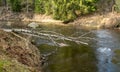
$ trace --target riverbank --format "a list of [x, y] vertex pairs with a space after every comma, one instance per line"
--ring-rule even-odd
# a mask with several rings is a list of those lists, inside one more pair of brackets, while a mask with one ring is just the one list
[[66, 26], [72, 24], [78, 27], [79, 25], [79, 27], [81, 26], [89, 28], [93, 28], [97, 29], [102, 28], [119, 28], [120, 26], [120, 13], [112, 12], [104, 14], [95, 13], [83, 16], [78, 17], [77, 19], [73, 21], [66, 24], [63, 23], [65, 22], [58, 20], [54, 20], [52, 17], [52, 16], [38, 14], [30, 13], [14, 13], [10, 11], [3, 10], [3, 12], [1, 12], [0, 21], [10, 21], [8, 22], [15, 21], [28, 22], [28, 24], [32, 22], [40, 22], [42, 24], [54, 24]]
[[120, 26], [120, 13], [114, 13], [110, 12], [110, 13], [99, 15], [101, 14], [94, 14], [83, 16], [78, 17], [77, 19], [72, 22], [70, 22], [66, 24], [65, 25], [63, 21], [61, 21], [52, 19], [52, 17], [51, 16], [41, 15], [37, 15], [35, 14], [32, 19], [25, 17], [21, 20], [23, 21], [32, 22], [40, 22], [44, 24], [48, 23], [49, 24], [53, 24], [53, 23], [58, 25], [62, 25], [66, 26], [72, 24], [75, 26], [79, 26], [80, 27], [81, 26], [89, 28], [93, 28], [97, 29], [104, 28], [119, 28]]
[[39, 50], [27, 40], [26, 39], [27, 36], [22, 35], [24, 36], [23, 37], [12, 32], [7, 32], [0, 30], [0, 71], [5, 72], [17, 72], [15, 71], [22, 72], [41, 72], [41, 68], [40, 55]]
[[86, 16], [80, 17], [73, 22], [71, 22], [77, 26], [81, 26], [91, 28], [98, 28], [96, 29], [105, 28], [119, 28], [120, 26], [120, 13], [114, 13], [110, 12], [112, 13], [102, 14], [103, 15], [98, 14], [94, 15], [96, 14], [92, 15], [88, 15]]

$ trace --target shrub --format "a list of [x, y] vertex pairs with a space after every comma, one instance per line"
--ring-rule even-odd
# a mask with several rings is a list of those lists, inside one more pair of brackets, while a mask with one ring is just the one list
[[97, 0], [36, 0], [35, 8], [35, 12], [39, 13], [52, 14], [53, 18], [56, 19], [65, 21], [74, 20], [77, 16], [90, 13], [96, 11], [96, 9], [95, 2], [96, 4]]
[[19, 0], [10, 0], [10, 4], [11, 4], [12, 11], [19, 12], [21, 11], [21, 1]]

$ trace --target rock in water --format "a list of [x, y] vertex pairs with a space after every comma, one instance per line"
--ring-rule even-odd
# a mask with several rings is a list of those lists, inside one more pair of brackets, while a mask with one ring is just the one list
[[40, 26], [38, 25], [40, 24], [38, 24], [34, 22], [33, 22], [29, 24], [28, 23], [28, 27], [34, 28], [34, 29]]

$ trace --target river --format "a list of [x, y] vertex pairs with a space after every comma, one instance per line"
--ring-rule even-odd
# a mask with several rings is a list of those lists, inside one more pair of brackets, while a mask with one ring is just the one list
[[[68, 36], [77, 37], [82, 36], [80, 40], [84, 42], [88, 43], [88, 45], [82, 44], [78, 44], [74, 42], [65, 40], [66, 41], [60, 41], [60, 42], [68, 45], [60, 47], [59, 47], [57, 52], [52, 55], [48, 56], [48, 58], [46, 61], [46, 62], [43, 67], [44, 72], [120, 72], [120, 37], [120, 30], [115, 29], [117, 30], [103, 29], [95, 30], [87, 29], [87, 30], [83, 28], [78, 28], [74, 26], [62, 27], [64, 26], [57, 26], [52, 25], [48, 26], [41, 26], [41, 27], [43, 30], [54, 31], [58, 33], [60, 33], [66, 36], [66, 37]], [[54, 50], [55, 48], [55, 46], [48, 41], [42, 40], [40, 40], [39, 46], [41, 53], [48, 53]]]
[[[62, 26], [51, 24], [47, 24], [49, 25], [40, 25], [40, 27], [35, 30], [40, 31], [38, 30], [42, 31], [45, 33], [54, 34], [58, 36], [60, 36], [60, 38], [52, 38], [52, 36], [47, 38], [48, 37], [34, 37], [33, 35], [32, 39], [33, 43], [38, 47], [41, 53], [41, 55], [46, 55], [44, 61], [46, 62], [44, 63], [43, 64], [43, 72], [120, 72], [120, 30], [116, 29], [113, 30], [109, 29], [101, 29], [97, 30], [93, 29], [86, 29], [81, 27], [81, 28], [72, 25], [66, 26]], [[78, 41], [82, 41], [84, 43], [78, 43]], [[76, 39], [74, 40], [69, 40], [71, 39]]]

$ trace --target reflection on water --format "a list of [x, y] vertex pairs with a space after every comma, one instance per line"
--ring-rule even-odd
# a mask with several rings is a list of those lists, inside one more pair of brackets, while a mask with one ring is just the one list
[[114, 55], [114, 50], [119, 49], [120, 49], [120, 43], [119, 45], [120, 41], [120, 38], [119, 40], [120, 34], [119, 36], [120, 31], [112, 30], [99, 30], [95, 31], [95, 33], [97, 37], [98, 41], [97, 40], [96, 46], [97, 50], [96, 48], [96, 53], [97, 55], [96, 56], [98, 60], [98, 66], [97, 64], [98, 68], [99, 71], [97, 72], [120, 72], [120, 70], [118, 66], [111, 61], [113, 60], [115, 53]]
[[111, 64], [112, 58], [112, 52], [110, 48], [103, 48], [101, 47], [97, 49], [96, 54], [97, 52], [98, 65], [99, 72], [113, 72], [112, 69], [112, 62]]
[[[76, 44], [75, 42], [64, 40], [63, 42], [63, 40], [59, 42], [60, 47], [58, 47], [56, 46], [50, 40], [46, 39], [37, 38], [33, 38], [36, 45], [39, 47], [41, 54], [45, 54], [50, 53], [54, 51], [56, 51], [58, 52], [55, 52], [51, 55], [48, 56], [46, 62], [43, 67], [43, 71], [46, 72], [120, 72], [120, 30], [106, 30], [102, 29], [104, 30], [95, 30], [91, 31], [92, 32], [87, 34], [83, 37], [88, 37], [86, 38], [81, 38], [81, 41], [84, 41], [88, 43], [89, 45], [80, 44]], [[41, 25], [39, 30], [52, 31], [63, 34], [63, 35], [67, 37], [69, 36], [78, 37], [81, 35], [85, 34], [85, 33], [90, 31], [85, 29], [72, 26], [65, 26], [47, 25]], [[56, 48], [56, 47], [59, 49], [57, 51]], [[19, 25], [21, 25], [20, 23]], [[8, 26], [7, 28], [9, 28]]]
[[[82, 44], [78, 44], [74, 42], [70, 41], [63, 41], [59, 44], [62, 46], [59, 47], [57, 52], [52, 55], [48, 57], [47, 63], [45, 63], [43, 68], [44, 72], [97, 72], [97, 64], [96, 64], [97, 62], [94, 49], [91, 46]], [[80, 29], [76, 29], [76, 28], [70, 26], [66, 27], [54, 26], [48, 26], [50, 27], [45, 26], [41, 26], [43, 30], [54, 31], [60, 33], [61, 33], [66, 36], [72, 36], [76, 37], [86, 33], [86, 32], [90, 32], [89, 31]], [[41, 53], [50, 52], [53, 50], [54, 50], [55, 47], [54, 47], [48, 43], [48, 42], [47, 40], [45, 44], [45, 41], [41, 41], [38, 43], [40, 43], [39, 47], [41, 51]], [[85, 39], [80, 39], [83, 41], [88, 41], [86, 42], [90, 41]]]
[[97, 30], [93, 33], [95, 33], [97, 37], [96, 36], [97, 40], [97, 48], [101, 47], [105, 47], [110, 48], [113, 50], [118, 48], [119, 50], [120, 46], [120, 31], [118, 30]]
[[[95, 39], [86, 39], [84, 38], [80, 40], [85, 41], [89, 43], [89, 45], [87, 45], [77, 44], [73, 42], [65, 41], [65, 44], [69, 44], [68, 45], [61, 47], [60, 47], [56, 53], [48, 57], [47, 63], [45, 64], [43, 68], [44, 72], [120, 72], [119, 66], [114, 63], [113, 64], [114, 51], [114, 50], [119, 49], [120, 49], [120, 34], [119, 36], [120, 31], [114, 30], [95, 30], [90, 33], [84, 36], [86, 37], [93, 38]], [[85, 32], [89, 32], [89, 30], [79, 29], [77, 29], [73, 27], [67, 27], [47, 26], [49, 27], [43, 26], [43, 30], [55, 31], [56, 32], [61, 33], [66, 36], [72, 36], [77, 37], [81, 35], [87, 33]], [[45, 45], [42, 44], [39, 46], [42, 53], [43, 51], [43, 53], [48, 51], [49, 49], [49, 53], [52, 49], [53, 51], [55, 47], [53, 47], [48, 43], [43, 44]], [[116, 61], [116, 57], [114, 60], [115, 61]], [[64, 45], [64, 42], [63, 43]]]
[[46, 72], [96, 72], [97, 70], [96, 64], [96, 60], [95, 55], [91, 47], [82, 45], [78, 45], [74, 43], [71, 42], [71, 46], [63, 47], [60, 48], [57, 53], [49, 57], [48, 62], [49, 63], [45, 65], [44, 70]]

